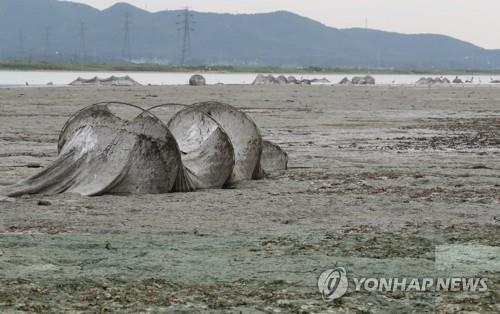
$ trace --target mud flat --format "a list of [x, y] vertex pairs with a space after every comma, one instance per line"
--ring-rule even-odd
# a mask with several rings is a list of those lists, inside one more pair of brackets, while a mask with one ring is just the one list
[[[289, 153], [291, 170], [271, 174], [264, 180], [242, 183], [230, 189], [201, 191], [197, 193], [86, 198], [74, 195], [36, 196], [0, 200], [0, 312], [136, 312], [319, 313], [493, 313], [500, 312], [500, 89], [492, 86], [372, 86], [226, 86], [201, 87], [51, 88], [0, 89], [0, 187], [34, 174], [56, 157], [58, 132], [71, 114], [84, 106], [105, 100], [125, 101], [146, 107], [171, 102], [191, 103], [208, 100], [219, 100], [242, 108], [255, 119], [265, 137], [279, 144]], [[319, 273], [336, 265], [346, 267], [349, 277], [486, 277], [488, 292], [350, 292], [333, 303], [324, 303], [315, 285]], [[166, 119], [173, 114], [174, 108], [156, 113]]]

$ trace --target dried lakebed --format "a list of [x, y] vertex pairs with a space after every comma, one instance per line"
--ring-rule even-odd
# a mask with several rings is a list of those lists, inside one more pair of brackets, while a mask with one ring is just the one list
[[[166, 87], [102, 88], [28, 88], [0, 90], [0, 186], [15, 182], [37, 172], [56, 157], [58, 132], [71, 113], [89, 104], [105, 100], [126, 101], [147, 107], [169, 102], [191, 103], [208, 100], [223, 101], [242, 108], [256, 120], [266, 138], [281, 145], [289, 153], [291, 170], [270, 174], [265, 180], [242, 183], [230, 189], [201, 191], [197, 193], [86, 198], [74, 195], [36, 196], [0, 200], [0, 312], [59, 312], [163, 312], [350, 313], [460, 313], [468, 311], [491, 314], [500, 310], [500, 88], [489, 86], [436, 86], [432, 87], [396, 86], [209, 86], [203, 87], [171, 86]], [[481, 293], [410, 293], [350, 292], [333, 303], [325, 303], [315, 285], [319, 273], [337, 264], [346, 268], [350, 277], [414, 277], [471, 276], [488, 278], [489, 291]], [[177, 110], [173, 108], [156, 113], [165, 120]]]

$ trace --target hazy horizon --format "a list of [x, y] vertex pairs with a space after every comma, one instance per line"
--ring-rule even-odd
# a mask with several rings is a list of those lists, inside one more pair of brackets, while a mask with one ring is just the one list
[[487, 49], [500, 49], [500, 39], [493, 30], [500, 28], [500, 21], [491, 13], [500, 11], [500, 2], [493, 0], [479, 0], [474, 2], [467, 0], [410, 0], [406, 1], [390, 0], [357, 0], [356, 2], [336, 0], [311, 0], [306, 4], [301, 0], [273, 0], [245, 2], [226, 0], [136, 0], [121, 1], [111, 0], [72, 0], [66, 2], [77, 2], [87, 4], [100, 9], [104, 9], [118, 2], [125, 2], [148, 11], [175, 10], [187, 6], [197, 11], [224, 13], [261, 13], [282, 10], [290, 11], [313, 19], [332, 27], [341, 28], [362, 27], [404, 33], [431, 33], [447, 35], [466, 41]]

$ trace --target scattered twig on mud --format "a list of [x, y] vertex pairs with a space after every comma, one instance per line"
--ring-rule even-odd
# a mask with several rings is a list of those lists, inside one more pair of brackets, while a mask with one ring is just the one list
[[10, 181], [12, 182], [8, 181], [0, 181], [0, 186], [6, 186], [13, 185], [17, 182]]
[[286, 273], [297, 274], [301, 274], [314, 273], [314, 271], [279, 271], [271, 270], [269, 271], [258, 271], [258, 273]]
[[0, 166], [0, 167], [5, 168], [39, 168], [43, 167], [39, 164], [38, 164], [32, 163], [34, 164], [18, 165], [4, 165]]
[[493, 217], [494, 221], [499, 222], [500, 222], [500, 218], [495, 216]]

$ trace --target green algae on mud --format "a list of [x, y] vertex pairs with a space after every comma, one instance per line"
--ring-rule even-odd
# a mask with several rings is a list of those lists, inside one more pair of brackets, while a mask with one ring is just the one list
[[[57, 312], [79, 311], [112, 312], [162, 311], [193, 312], [272, 312], [277, 309], [286, 312], [311, 312], [324, 311], [354, 313], [378, 313], [397, 312], [432, 313], [455, 308], [487, 313], [500, 304], [500, 262], [487, 255], [499, 251], [500, 234], [497, 229], [474, 232], [419, 234], [413, 233], [327, 234], [279, 237], [136, 234], [124, 234], [2, 235], [0, 241], [0, 311]], [[459, 275], [454, 273], [454, 269], [461, 269], [461, 275], [488, 277], [489, 291], [484, 293], [399, 293], [351, 292], [332, 304], [325, 303], [316, 289], [318, 274], [336, 264], [346, 267], [349, 277], [392, 277], [421, 278]], [[467, 245], [483, 252], [471, 263], [463, 256], [463, 249]], [[457, 241], [457, 235], [463, 236], [464, 241]], [[490, 259], [488, 264], [480, 258]], [[437, 256], [443, 252], [444, 259]], [[454, 250], [459, 245], [462, 250]]]

